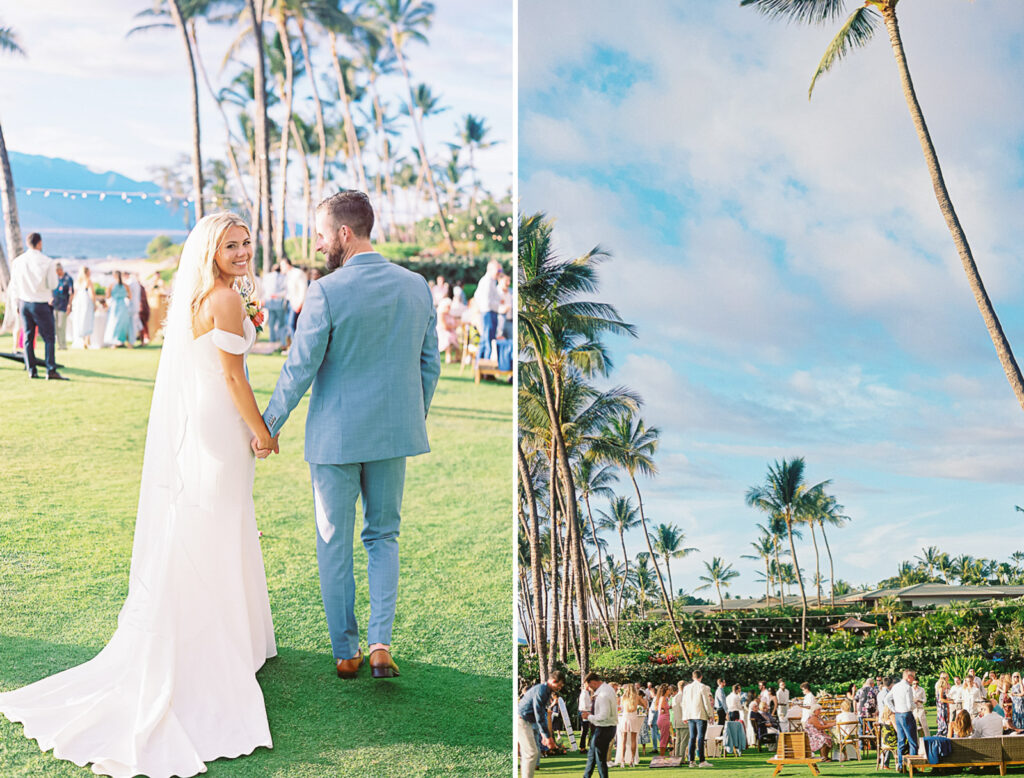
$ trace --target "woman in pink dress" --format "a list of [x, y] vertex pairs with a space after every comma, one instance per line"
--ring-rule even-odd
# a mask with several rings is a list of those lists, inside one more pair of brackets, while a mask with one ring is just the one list
[[657, 695], [654, 703], [657, 711], [657, 725], [659, 729], [659, 752], [661, 756], [665, 756], [670, 745], [671, 735], [670, 709], [671, 691], [671, 687], [664, 684], [658, 687]]

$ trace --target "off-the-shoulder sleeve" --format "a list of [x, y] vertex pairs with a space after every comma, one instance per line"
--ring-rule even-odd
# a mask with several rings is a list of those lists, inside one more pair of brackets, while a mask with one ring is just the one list
[[245, 354], [248, 344], [244, 337], [216, 328], [212, 332], [212, 339], [215, 346], [221, 350], [233, 354]]

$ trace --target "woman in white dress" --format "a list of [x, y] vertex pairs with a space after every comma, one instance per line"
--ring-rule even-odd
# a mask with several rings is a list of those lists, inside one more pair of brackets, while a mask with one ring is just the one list
[[87, 266], [83, 266], [80, 271], [75, 282], [75, 295], [72, 304], [71, 314], [73, 336], [76, 341], [81, 340], [83, 348], [89, 349], [91, 336], [94, 328], [95, 306], [95, 289], [91, 277], [91, 272]]
[[110, 776], [188, 777], [206, 771], [205, 761], [251, 753], [256, 747], [273, 747], [262, 692], [254, 674], [276, 650], [253, 501], [254, 458], [249, 441], [274, 446], [245, 376], [245, 355], [256, 339], [235, 284], [251, 279], [252, 246], [245, 222], [233, 214], [217, 213], [200, 220], [184, 246], [155, 383], [145, 450], [127, 599], [119, 615], [117, 629], [107, 646], [88, 662], [0, 696], [0, 713], [24, 725], [25, 734], [58, 757]]

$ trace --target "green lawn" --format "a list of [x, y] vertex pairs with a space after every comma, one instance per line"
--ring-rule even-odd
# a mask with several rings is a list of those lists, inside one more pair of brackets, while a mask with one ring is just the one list
[[[660, 768], [653, 774], [659, 778], [694, 778], [699, 774], [738, 776], [745, 778], [771, 778], [776, 766], [766, 763], [774, 754], [767, 750], [759, 752], [755, 747], [750, 747], [739, 757], [728, 756], [709, 760], [713, 765], [712, 769], [692, 770], [684, 764], [678, 768]], [[842, 778], [864, 778], [889, 774], [897, 774], [894, 769], [894, 757], [890, 758], [888, 771], [875, 770], [875, 751], [865, 752], [861, 761], [823, 763], [818, 766], [823, 777], [833, 775]], [[562, 756], [542, 757], [537, 773], [538, 778], [550, 776], [581, 776], [586, 763], [586, 754], [575, 753]], [[965, 771], [949, 768], [935, 772], [935, 775], [947, 776], [956, 775], [999, 775], [999, 770], [997, 765], [990, 768], [969, 768]], [[646, 756], [641, 755], [639, 767], [633, 768], [610, 768], [610, 775], [640, 775], [642, 770], [648, 769], [652, 753], [648, 744]], [[808, 768], [798, 765], [784, 767], [781, 776], [812, 778]], [[936, 725], [935, 710], [932, 706], [928, 711], [930, 732], [934, 734]], [[1024, 766], [1007, 767], [1008, 773], [1024, 775]], [[932, 771], [923, 771], [921, 775], [930, 775]], [[566, 738], [563, 732], [562, 739], [564, 744]], [[577, 730], [576, 735], [578, 743], [579, 734]]]
[[[284, 430], [281, 456], [257, 463], [255, 497], [279, 653], [259, 672], [275, 746], [247, 757], [210, 763], [209, 776], [509, 776], [511, 769], [512, 564], [511, 477], [512, 396], [508, 385], [473, 384], [471, 373], [445, 366], [428, 422], [433, 453], [409, 460], [401, 537], [402, 575], [394, 637], [395, 657], [404, 674], [390, 681], [373, 681], [366, 667], [356, 681], [336, 679], [318, 586], [311, 490], [307, 466], [302, 459], [305, 400]], [[70, 382], [29, 381], [19, 364], [0, 358], [0, 653], [0, 691], [15, 688], [91, 658], [110, 638], [125, 595], [147, 417], [159, 349], [57, 352]], [[91, 771], [41, 753], [17, 725], [0, 716], [0, 776], [87, 776]], [[265, 406], [284, 359], [253, 354], [248, 362], [258, 402]], [[357, 612], [364, 630], [368, 611], [364, 553], [357, 541]]]

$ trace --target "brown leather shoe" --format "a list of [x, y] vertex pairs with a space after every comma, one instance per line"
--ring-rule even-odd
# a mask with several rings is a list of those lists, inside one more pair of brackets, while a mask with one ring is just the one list
[[373, 678], [386, 678], [395, 677], [400, 675], [399, 670], [388, 649], [375, 649], [370, 655], [370, 665]]
[[346, 659], [340, 659], [336, 660], [337, 677], [347, 679], [356, 678], [359, 669], [363, 663], [364, 659], [361, 649], [354, 658]]

